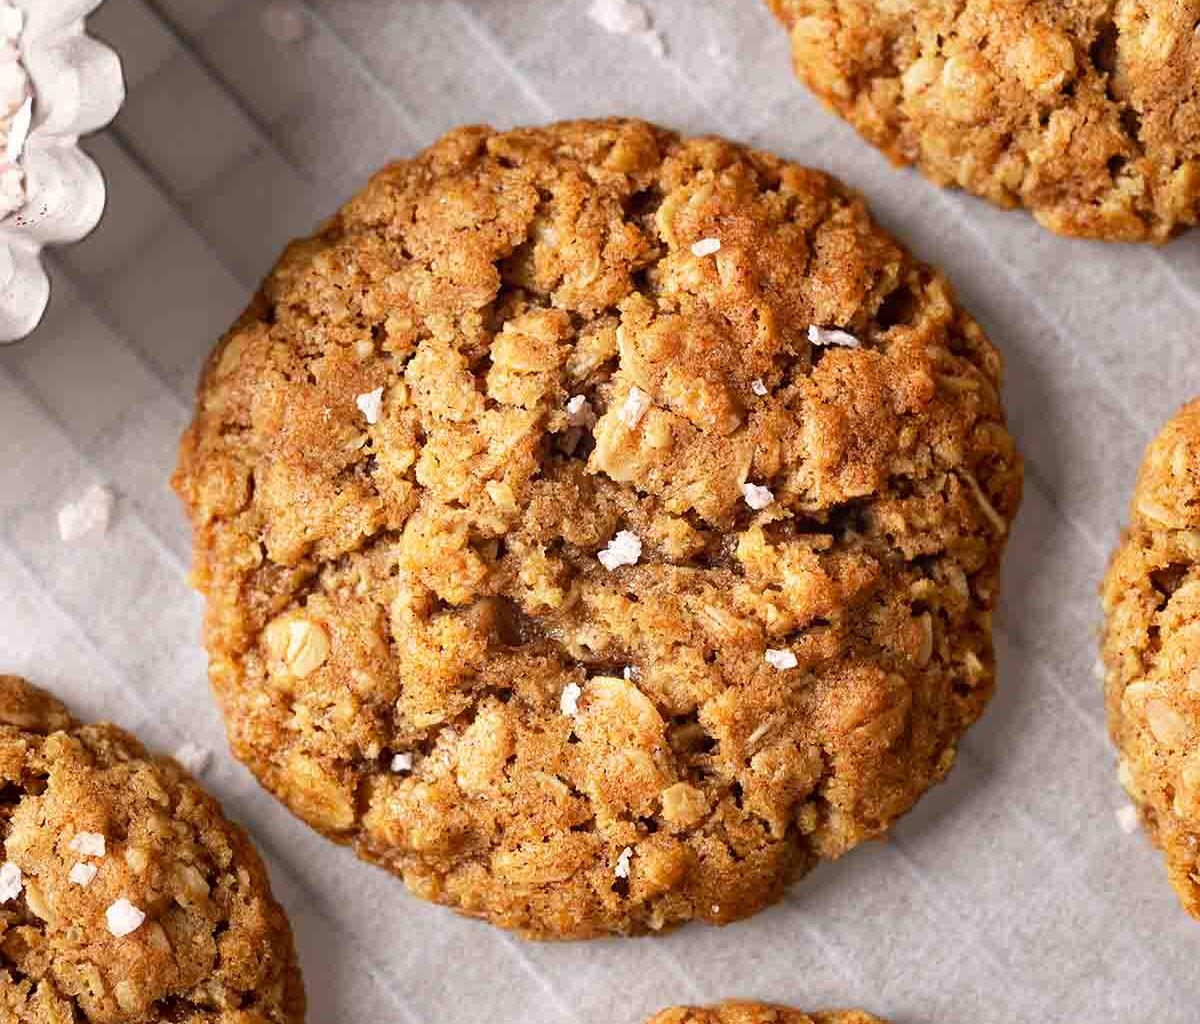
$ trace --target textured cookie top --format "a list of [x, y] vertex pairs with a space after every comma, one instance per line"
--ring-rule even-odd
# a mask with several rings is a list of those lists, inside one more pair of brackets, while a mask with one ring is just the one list
[[705, 1008], [693, 1007], [677, 1007], [657, 1013], [647, 1024], [887, 1024], [880, 1019], [861, 1011], [830, 1011], [808, 1014], [790, 1008], [762, 1003], [736, 1001]]
[[959, 185], [1004, 206], [1026, 205], [1043, 225], [1060, 233], [1108, 239], [1161, 241], [1200, 218], [1200, 75], [1199, 0], [903, 0], [767, 0], [790, 30], [797, 74], [815, 93], [896, 162], [918, 164], [935, 183]]
[[1110, 730], [1120, 752], [1120, 778], [1166, 856], [1170, 878], [1189, 912], [1200, 917], [1200, 596], [1200, 401], [1185, 406], [1163, 429], [1148, 449], [1133, 498], [1130, 526], [1111, 563], [1102, 591], [1107, 623], [1103, 639], [1106, 699]]
[[59, 701], [14, 676], [0, 676], [0, 835], [3, 839], [3, 863], [0, 867], [0, 1020], [13, 1024], [296, 1024], [304, 1020], [304, 996], [287, 920], [273, 900], [263, 866], [244, 833], [224, 819], [219, 806], [172, 759], [151, 757], [133, 737], [109, 724], [78, 726]]
[[206, 643], [234, 749], [272, 790], [311, 824], [402, 875], [414, 891], [532, 935], [574, 936], [659, 929], [695, 917], [722, 922], [755, 911], [805, 868], [880, 833], [951, 765], [956, 738], [980, 712], [993, 685], [989, 619], [999, 557], [1021, 478], [998, 398], [999, 357], [938, 273], [915, 261], [871, 222], [861, 200], [826, 176], [716, 139], [683, 139], [644, 123], [611, 121], [514, 131], [456, 130], [418, 158], [388, 166], [314, 238], [294, 244], [208, 364], [175, 482], [195, 522], [195, 580], [208, 597]]

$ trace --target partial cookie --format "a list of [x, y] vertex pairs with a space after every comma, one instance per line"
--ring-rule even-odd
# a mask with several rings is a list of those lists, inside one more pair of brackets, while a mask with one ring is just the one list
[[1003, 206], [1026, 206], [1044, 226], [1061, 233], [1118, 241], [1164, 241], [1200, 218], [1200, 67], [1200, 0], [935, 0], [884, 3], [879, 0], [767, 0], [790, 31], [797, 75], [823, 100], [898, 164], [916, 164], [938, 185], [958, 185]]
[[1169, 877], [1188, 912], [1200, 918], [1200, 604], [1200, 401], [1193, 401], [1169, 421], [1147, 450], [1133, 499], [1130, 525], [1112, 561], [1102, 591], [1106, 622], [1103, 640], [1106, 700], [1110, 731], [1120, 753], [1120, 780], [1139, 809], [1142, 822], [1165, 853]]
[[112, 725], [78, 725], [59, 701], [15, 676], [0, 676], [0, 835], [3, 839], [3, 862], [0, 866], [0, 1020], [17, 1024], [298, 1024], [304, 1020], [304, 995], [287, 919], [273, 899], [263, 865], [244, 832], [224, 819], [220, 807], [171, 759], [150, 756], [136, 739]]
[[861, 1011], [830, 1011], [807, 1014], [785, 1007], [760, 1003], [759, 1002], [728, 1002], [711, 1007], [678, 1007], [660, 1012], [650, 1019], [646, 1024], [887, 1024], [881, 1019]]
[[994, 684], [990, 623], [1001, 553], [1019, 495], [1022, 471], [1000, 407], [1000, 358], [939, 273], [915, 260], [872, 222], [861, 199], [825, 175], [716, 139], [685, 139], [642, 122], [612, 120], [511, 131], [462, 128], [417, 157], [386, 168], [315, 237], [294, 244], [208, 363], [174, 482], [194, 522], [196, 582], [208, 597], [206, 640], [234, 751], [278, 797], [315, 827], [403, 877], [414, 892], [533, 936], [573, 937], [659, 930], [696, 917], [721, 923], [755, 912], [816, 863], [879, 835], [952, 765], [957, 739], [982, 710]]

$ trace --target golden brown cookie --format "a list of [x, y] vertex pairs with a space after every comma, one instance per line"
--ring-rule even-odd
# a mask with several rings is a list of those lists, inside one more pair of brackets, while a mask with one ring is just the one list
[[782, 1006], [746, 1001], [732, 1001], [709, 1007], [677, 1007], [660, 1012], [650, 1019], [646, 1024], [887, 1024], [881, 1019], [861, 1011], [828, 1011], [808, 1014]]
[[150, 756], [136, 739], [113, 725], [78, 725], [59, 701], [15, 676], [0, 676], [0, 832], [4, 857], [0, 869], [0, 1021], [11, 1024], [299, 1024], [304, 1020], [304, 993], [287, 920], [273, 899], [263, 865], [243, 830], [225, 820], [219, 805], [171, 759]]
[[1061, 233], [1111, 240], [1161, 242], [1200, 219], [1200, 38], [1200, 0], [862, 0], [767, 0], [790, 31], [797, 75], [823, 100], [898, 164], [916, 164], [938, 185], [958, 185], [1003, 206], [1026, 206], [1044, 226]]
[[1111, 563], [1102, 591], [1106, 622], [1103, 640], [1106, 701], [1110, 731], [1120, 753], [1119, 779], [1139, 809], [1143, 823], [1166, 856], [1169, 877], [1188, 912], [1200, 918], [1200, 628], [1200, 419], [1200, 401], [1193, 401], [1168, 422], [1147, 450], [1133, 499], [1130, 525]]
[[612, 120], [511, 131], [459, 129], [416, 158], [388, 166], [314, 237], [294, 244], [208, 363], [174, 482], [194, 521], [194, 580], [207, 596], [206, 644], [234, 750], [275, 794], [313, 826], [401, 876], [416, 893], [529, 935], [571, 937], [659, 930], [696, 917], [721, 923], [755, 912], [816, 863], [879, 835], [952, 765], [957, 738], [980, 713], [994, 684], [990, 624], [999, 560], [1022, 478], [998, 397], [1000, 358], [938, 272], [916, 261], [872, 222], [861, 199], [826, 176], [715, 138], [686, 139], [642, 122]]

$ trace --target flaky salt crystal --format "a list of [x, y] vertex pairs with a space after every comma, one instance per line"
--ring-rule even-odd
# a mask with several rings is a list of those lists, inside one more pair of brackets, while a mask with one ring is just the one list
[[383, 388], [381, 387], [370, 392], [359, 394], [356, 398], [356, 404], [369, 425], [373, 425], [377, 423], [381, 415], [382, 405]]
[[69, 851], [90, 857], [104, 857], [106, 853], [106, 840], [103, 834], [92, 832], [80, 832], [68, 844]]
[[636, 564], [640, 558], [642, 547], [640, 539], [630, 531], [622, 530], [617, 533], [605, 548], [598, 553], [597, 558], [605, 568], [611, 571], [621, 566]]
[[211, 751], [207, 748], [191, 742], [185, 742], [174, 753], [175, 760], [186, 770], [190, 773], [198, 776], [205, 771], [211, 760]]
[[1131, 834], [1137, 830], [1139, 822], [1139, 817], [1137, 809], [1134, 805], [1130, 804], [1118, 809], [1115, 813], [1116, 820], [1121, 830], [1127, 834]]
[[765, 658], [766, 662], [776, 669], [781, 671], [797, 667], [798, 661], [793, 652], [787, 649], [782, 650], [770, 649], [765, 652]]
[[626, 847], [621, 852], [618, 857], [614, 870], [614, 875], [619, 879], [627, 879], [630, 874], [630, 862], [634, 852], [632, 848]]
[[582, 689], [577, 683], [571, 682], [566, 685], [563, 690], [560, 697], [560, 710], [564, 715], [573, 716], [578, 713], [578, 701], [582, 694]]
[[703, 258], [716, 253], [721, 250], [721, 243], [719, 239], [715, 238], [705, 238], [694, 243], [691, 247], [691, 251], [694, 256]]
[[23, 882], [21, 870], [15, 863], [5, 862], [0, 868], [0, 904], [7, 903], [17, 898], [21, 893], [23, 886]]
[[406, 773], [411, 771], [413, 766], [413, 754], [410, 752], [396, 753], [392, 758], [390, 764], [391, 770], [396, 773]]
[[632, 386], [618, 415], [621, 422], [631, 430], [636, 428], [652, 404], [649, 395], [636, 386]]
[[760, 510], [772, 504], [774, 500], [773, 492], [767, 487], [747, 482], [743, 486], [743, 493], [746, 504], [753, 510]]
[[759, 396], [766, 396], [769, 390], [761, 378], [757, 378], [751, 382], [751, 389], [753, 393]]
[[835, 346], [853, 348], [861, 347], [861, 342], [853, 335], [843, 330], [823, 328], [813, 325], [808, 328], [808, 339], [814, 346]]
[[93, 864], [82, 862], [78, 862], [72, 868], [68, 876], [70, 882], [85, 888], [94, 880], [99, 868]]
[[146, 914], [124, 897], [117, 900], [107, 908], [105, 913], [107, 927], [111, 934], [118, 937], [122, 937], [131, 934], [145, 922]]
[[115, 498], [110, 490], [100, 485], [93, 485], [76, 501], [63, 506], [58, 512], [58, 526], [60, 537], [64, 542], [72, 542], [95, 533], [102, 534], [108, 529]]

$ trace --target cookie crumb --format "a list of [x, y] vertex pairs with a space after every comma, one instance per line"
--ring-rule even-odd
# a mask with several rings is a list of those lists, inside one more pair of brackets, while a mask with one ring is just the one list
[[784, 649], [768, 649], [765, 653], [765, 661], [777, 670], [785, 670], [795, 668], [798, 663], [797, 657], [792, 651]]
[[291, 44], [298, 43], [304, 39], [308, 31], [308, 23], [303, 13], [295, 3], [282, 0], [268, 5], [262, 12], [262, 25], [267, 34], [277, 42]]
[[77, 862], [72, 868], [68, 876], [70, 882], [77, 885], [84, 887], [88, 886], [94, 879], [98, 872], [98, 866], [89, 863]]
[[596, 416], [590, 404], [584, 395], [575, 395], [569, 399], [566, 405], [566, 410], [568, 417], [568, 424], [573, 427], [591, 428], [596, 423]]
[[743, 493], [746, 504], [752, 509], [757, 511], [765, 508], [774, 502], [773, 492], [767, 487], [747, 482], [743, 486]]
[[861, 347], [861, 343], [854, 335], [839, 329], [829, 329], [810, 325], [808, 332], [808, 340], [812, 345], [824, 347], [831, 346], [854, 348]]
[[411, 771], [413, 767], [413, 754], [410, 752], [396, 753], [392, 758], [390, 764], [391, 771], [395, 773], [406, 773]]
[[107, 928], [112, 935], [119, 937], [127, 936], [137, 930], [145, 922], [146, 914], [127, 899], [123, 897], [117, 900], [107, 908], [105, 913]]
[[211, 760], [212, 755], [209, 749], [189, 741], [181, 745], [174, 753], [174, 759], [187, 771], [193, 775], [199, 776], [206, 770]]
[[23, 886], [22, 874], [20, 869], [15, 863], [5, 862], [0, 868], [0, 905], [15, 899], [21, 894]]
[[768, 389], [764, 382], [761, 378], [757, 378], [751, 382], [751, 389], [754, 394], [761, 397], [768, 395]]
[[605, 548], [598, 553], [597, 558], [605, 568], [611, 571], [621, 566], [636, 564], [640, 559], [642, 544], [639, 538], [633, 533], [627, 530], [622, 530], [617, 533]]
[[1128, 804], [1116, 810], [1115, 815], [1118, 825], [1123, 832], [1127, 834], [1132, 834], [1137, 830], [1139, 823], [1139, 817], [1137, 808], [1132, 804]]
[[636, 429], [638, 425], [652, 404], [649, 395], [636, 386], [632, 386], [619, 413], [619, 420], [630, 429]]
[[582, 694], [582, 689], [577, 683], [571, 682], [566, 685], [563, 690], [560, 697], [560, 709], [564, 715], [575, 716], [578, 712], [578, 701]]
[[361, 394], [356, 397], [356, 404], [369, 425], [375, 425], [380, 418], [382, 406], [383, 387], [381, 387], [369, 392]]
[[615, 877], [619, 879], [627, 879], [630, 874], [630, 861], [634, 852], [632, 848], [626, 847], [621, 852], [618, 857], [614, 870]]
[[89, 488], [77, 501], [65, 505], [58, 511], [58, 527], [60, 538], [65, 542], [74, 542], [92, 534], [104, 534], [109, 527], [114, 501], [113, 493], [107, 488], [97, 484]]
[[91, 832], [80, 832], [68, 843], [68, 850], [89, 857], [104, 857], [106, 853], [106, 843], [105, 836], [99, 833]]
[[694, 243], [691, 247], [691, 251], [694, 256], [703, 258], [721, 251], [721, 243], [719, 239], [715, 238], [705, 238]]

